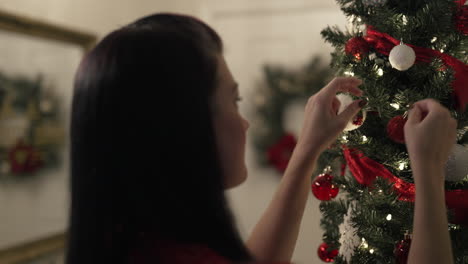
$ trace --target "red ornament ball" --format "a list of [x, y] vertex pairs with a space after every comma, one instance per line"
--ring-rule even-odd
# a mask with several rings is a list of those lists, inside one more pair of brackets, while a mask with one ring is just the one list
[[336, 197], [339, 191], [339, 188], [333, 182], [333, 176], [329, 174], [325, 173], [317, 176], [312, 183], [312, 192], [316, 198], [322, 201], [328, 201]]
[[361, 37], [354, 37], [350, 39], [346, 42], [345, 48], [345, 52], [350, 55], [353, 55], [357, 60], [361, 60], [363, 56], [367, 55], [370, 49], [369, 45], [365, 39]]
[[338, 249], [330, 249], [330, 247], [328, 244], [324, 243], [322, 243], [319, 247], [317, 252], [320, 259], [325, 262], [333, 262], [335, 257], [337, 256], [339, 252]]
[[406, 122], [406, 119], [402, 116], [395, 116], [388, 122], [387, 127], [387, 135], [394, 141], [398, 143], [404, 144], [405, 143], [404, 132], [404, 126]]
[[395, 246], [394, 253], [395, 259], [397, 264], [405, 264], [407, 263], [409, 251], [411, 243], [411, 239], [409, 236], [405, 236], [405, 239], [402, 240], [398, 242]]

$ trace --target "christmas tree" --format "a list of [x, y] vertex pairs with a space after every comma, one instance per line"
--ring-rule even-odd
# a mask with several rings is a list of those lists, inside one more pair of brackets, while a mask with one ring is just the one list
[[[467, 51], [468, 29], [468, 7], [465, 0], [337, 0], [342, 10], [352, 23], [352, 28], [345, 32], [335, 27], [328, 27], [322, 31], [322, 37], [334, 47], [331, 65], [339, 76], [354, 76], [363, 80], [362, 89], [369, 103], [347, 127], [334, 146], [327, 150], [321, 158], [320, 164], [326, 164], [324, 172], [316, 177], [312, 187], [314, 195], [322, 201], [320, 208], [322, 214], [321, 225], [324, 231], [323, 243], [318, 250], [319, 257], [326, 262], [345, 263], [406, 263], [407, 255], [411, 241], [415, 190], [403, 130], [408, 110], [414, 102], [428, 98], [434, 98], [449, 109], [458, 122], [458, 137], [446, 167], [446, 200], [448, 211], [449, 227], [456, 263], [468, 263], [468, 149], [464, 144], [468, 144], [468, 118], [466, 107], [468, 100], [468, 56]], [[355, 98], [343, 94], [338, 96], [343, 108]]]

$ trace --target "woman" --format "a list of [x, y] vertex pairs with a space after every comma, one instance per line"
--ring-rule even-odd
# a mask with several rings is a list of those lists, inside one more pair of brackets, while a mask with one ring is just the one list
[[311, 182], [310, 177], [319, 154], [333, 142], [349, 120], [359, 112], [365, 101], [357, 100], [339, 115], [336, 114], [339, 104], [335, 97], [336, 92], [347, 92], [361, 97], [360, 80], [353, 78], [337, 78], [309, 100], [305, 112], [305, 120], [300, 137], [283, 178], [268, 208], [245, 245], [241, 239], [226, 201], [224, 190], [241, 184], [248, 175], [244, 161], [245, 136], [249, 125], [239, 114], [236, 103], [240, 100], [237, 85], [224, 60], [222, 42], [217, 33], [204, 23], [192, 17], [170, 14], [157, 14], [139, 20], [108, 35], [84, 58], [76, 75], [71, 128], [72, 194], [68, 264], [99, 263], [195, 263], [237, 263], [257, 261], [282, 262], [290, 261], [295, 245]]

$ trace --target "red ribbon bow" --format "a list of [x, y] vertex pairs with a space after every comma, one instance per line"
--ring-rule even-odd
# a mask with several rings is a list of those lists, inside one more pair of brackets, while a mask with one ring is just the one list
[[[409, 183], [397, 177], [385, 168], [385, 166], [363, 155], [361, 151], [353, 149], [344, 148], [344, 156], [350, 171], [356, 180], [361, 184], [366, 186], [370, 186], [378, 176], [389, 180], [389, 182], [394, 183], [394, 190], [399, 196], [399, 200], [403, 201], [414, 202], [415, 196], [415, 186], [413, 183]], [[454, 213], [454, 217], [451, 222], [455, 224], [468, 224], [468, 190], [449, 190], [445, 192], [446, 206]]]

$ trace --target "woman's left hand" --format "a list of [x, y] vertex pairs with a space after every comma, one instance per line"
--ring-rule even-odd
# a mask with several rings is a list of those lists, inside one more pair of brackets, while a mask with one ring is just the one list
[[356, 100], [352, 103], [341, 113], [337, 114], [340, 104], [336, 96], [337, 92], [349, 93], [358, 96], [363, 96], [363, 91], [358, 88], [362, 81], [353, 77], [337, 77], [317, 93], [309, 98], [305, 109], [304, 120], [296, 150], [305, 155], [317, 157], [335, 141], [337, 137], [344, 129], [350, 120], [359, 112], [361, 108], [367, 104], [367, 100]]

